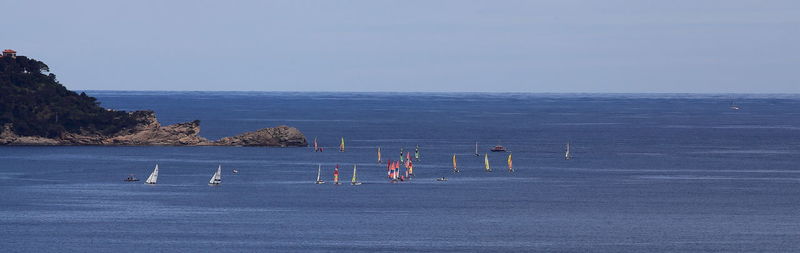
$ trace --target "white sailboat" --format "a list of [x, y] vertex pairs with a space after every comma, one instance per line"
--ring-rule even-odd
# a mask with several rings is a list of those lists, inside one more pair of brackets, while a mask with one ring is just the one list
[[571, 158], [570, 144], [569, 141], [566, 145], [565, 154], [565, 160], [570, 160]]
[[157, 181], [159, 170], [158, 164], [156, 164], [154, 169], [152, 173], [150, 175], [145, 182], [147, 184], [156, 184], [157, 182]]
[[317, 184], [323, 184], [326, 182], [322, 180], [321, 179], [321, 163], [318, 168], [318, 172], [317, 179], [315, 182]]
[[474, 155], [477, 156], [479, 156], [478, 149], [478, 142], [476, 142], [475, 145], [475, 151]]
[[219, 185], [221, 182], [221, 166], [220, 164], [218, 168], [212, 177], [209, 182], [209, 185], [216, 186], [214, 185]]
[[355, 164], [353, 170], [353, 175], [351, 181], [351, 185], [357, 186], [355, 185], [361, 185], [362, 183], [357, 180], [357, 176], [356, 171], [357, 169]]
[[489, 163], [488, 156], [488, 152], [487, 154], [486, 152], [484, 161], [485, 167], [485, 171], [488, 172], [492, 172], [492, 170]]

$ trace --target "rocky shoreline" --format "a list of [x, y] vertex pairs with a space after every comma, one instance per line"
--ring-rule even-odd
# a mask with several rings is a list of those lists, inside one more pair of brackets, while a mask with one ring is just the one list
[[266, 128], [214, 141], [209, 140], [198, 135], [200, 131], [199, 121], [195, 121], [162, 126], [158, 121], [153, 111], [138, 111], [129, 113], [135, 115], [140, 123], [133, 127], [109, 136], [91, 132], [73, 133], [64, 133], [56, 138], [50, 138], [35, 136], [20, 136], [13, 132], [12, 124], [5, 124], [0, 135], [0, 145], [66, 146], [87, 145], [112, 146], [256, 146], [279, 147], [304, 147], [308, 145], [305, 136], [297, 128], [286, 126], [281, 126], [270, 128]]

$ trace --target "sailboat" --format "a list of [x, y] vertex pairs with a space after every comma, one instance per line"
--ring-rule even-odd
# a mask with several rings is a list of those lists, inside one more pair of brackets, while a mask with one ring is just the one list
[[381, 156], [381, 149], [379, 146], [377, 149], [377, 161], [379, 165], [382, 161]]
[[315, 184], [323, 184], [326, 182], [322, 180], [321, 179], [321, 164], [319, 164], [318, 167], [318, 173], [317, 178], [315, 182]]
[[488, 158], [488, 154], [489, 153], [485, 154], [485, 160], [484, 158], [485, 167], [485, 171], [488, 172], [492, 172], [492, 169], [490, 167]]
[[512, 154], [509, 154], [507, 159], [508, 167], [508, 171], [510, 172], [514, 172], [512, 160]]
[[475, 151], [474, 155], [477, 156], [479, 156], [478, 149], [478, 142], [476, 142], [475, 145]]
[[339, 149], [340, 147], [340, 152], [345, 152], [345, 142], [343, 137], [342, 136], [340, 145]]
[[419, 161], [420, 157], [419, 146], [418, 144], [415, 148], [415, 154], [414, 156], [416, 161]]
[[156, 184], [158, 176], [159, 168], [157, 163], [153, 171], [150, 175], [145, 182], [147, 184]]
[[318, 152], [320, 151], [319, 148], [316, 136], [314, 139], [313, 146], [313, 150], [314, 152]]
[[565, 154], [565, 160], [570, 160], [571, 158], [570, 144], [569, 141], [566, 145]]
[[351, 185], [357, 186], [355, 185], [361, 185], [362, 183], [357, 180], [356, 167], [356, 165], [354, 165], [353, 170], [353, 175], [351, 181]]
[[452, 159], [453, 167], [453, 171], [454, 173], [458, 173], [459, 172], [459, 168], [458, 170], [456, 160], [456, 156], [457, 155], [453, 154]]
[[215, 186], [220, 184], [221, 182], [221, 166], [220, 164], [218, 168], [212, 177], [209, 182], [209, 185]]
[[339, 178], [339, 165], [337, 164], [334, 171], [334, 184], [336, 185], [340, 185]]

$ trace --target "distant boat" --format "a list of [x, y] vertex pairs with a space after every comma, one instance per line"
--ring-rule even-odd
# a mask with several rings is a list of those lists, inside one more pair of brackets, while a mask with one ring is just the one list
[[485, 167], [485, 171], [488, 172], [492, 172], [492, 168], [491, 170], [488, 158], [488, 154], [489, 153], [485, 154], [485, 160], [484, 158]]
[[732, 110], [738, 110], [742, 109], [740, 107], [736, 105], [732, 102], [730, 106], [728, 107]]
[[439, 177], [441, 178], [437, 178], [436, 181], [447, 181], [449, 180], [445, 177]]
[[381, 154], [381, 148], [379, 147], [377, 147], [377, 162], [379, 165], [382, 161]]
[[220, 184], [221, 182], [221, 166], [220, 164], [218, 168], [211, 178], [209, 182], [209, 185], [215, 186]]
[[159, 170], [158, 164], [156, 164], [154, 169], [152, 173], [150, 175], [145, 182], [147, 184], [156, 184], [157, 182], [157, 181]]
[[316, 136], [314, 139], [313, 146], [313, 151], [316, 152], [320, 152], [320, 150], [318, 144]]
[[232, 169], [232, 174], [236, 175], [237, 174], [240, 172], [236, 169]]
[[453, 171], [454, 173], [458, 173], [459, 172], [459, 168], [458, 170], [456, 160], [456, 156], [457, 155], [453, 154], [452, 159], [453, 167]]
[[321, 163], [318, 168], [318, 173], [317, 178], [315, 182], [317, 184], [322, 184], [326, 183], [322, 180], [321, 179]]
[[136, 175], [132, 174], [128, 174], [130, 175], [123, 181], [129, 182], [133, 182], [138, 181], [140, 180], [134, 176]]
[[339, 165], [337, 164], [334, 171], [334, 178], [333, 180], [335, 185], [340, 185], [339, 178]]
[[415, 154], [414, 156], [416, 161], [419, 161], [420, 157], [419, 146], [418, 144], [415, 148]]
[[508, 156], [507, 160], [508, 166], [508, 171], [510, 172], [514, 172], [512, 160], [512, 155], [511, 152]]
[[569, 141], [566, 145], [565, 154], [565, 160], [570, 160], [572, 158], [570, 148], [570, 143]]
[[340, 148], [340, 152], [345, 152], [345, 141], [343, 137], [341, 139], [339, 150]]
[[506, 148], [500, 145], [497, 145], [489, 150], [492, 152], [505, 152], [507, 151]]
[[476, 142], [475, 145], [475, 151], [474, 155], [477, 156], [479, 156], [478, 147], [478, 142]]
[[357, 180], [357, 176], [356, 171], [357, 170], [356, 165], [354, 165], [353, 170], [353, 175], [351, 181], [351, 185], [357, 186], [355, 185], [361, 185], [362, 183]]

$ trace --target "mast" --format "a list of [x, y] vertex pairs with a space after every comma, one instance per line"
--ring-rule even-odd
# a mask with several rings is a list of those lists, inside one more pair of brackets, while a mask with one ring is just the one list
[[377, 147], [377, 162], [380, 164], [382, 162], [381, 155], [381, 148], [379, 147]]
[[485, 165], [485, 170], [486, 172], [490, 172], [492, 171], [490, 167], [488, 157], [488, 153], [485, 153], [485, 161], [484, 159]]
[[153, 171], [150, 175], [145, 182], [147, 184], [156, 184], [158, 176], [158, 174], [159, 168], [157, 163]]
[[513, 168], [512, 158], [512, 154], [510, 153], [508, 156], [507, 160], [508, 166], [508, 170], [509, 172], [513, 172], [514, 171]]

